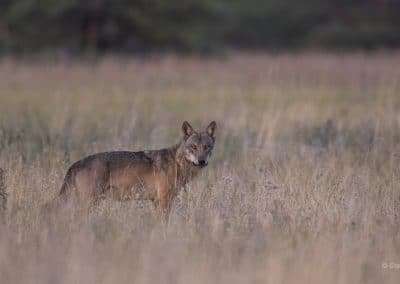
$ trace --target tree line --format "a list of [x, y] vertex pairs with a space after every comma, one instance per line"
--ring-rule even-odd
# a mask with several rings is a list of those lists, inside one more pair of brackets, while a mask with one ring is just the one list
[[367, 48], [396, 47], [400, 45], [400, 0], [206, 0], [23, 0], [0, 0], [0, 52], [20, 52], [61, 49], [74, 52], [89, 51], [143, 52], [169, 49], [179, 51], [209, 52], [227, 47], [232, 48], [265, 49], [294, 48], [312, 46], [334, 48]]

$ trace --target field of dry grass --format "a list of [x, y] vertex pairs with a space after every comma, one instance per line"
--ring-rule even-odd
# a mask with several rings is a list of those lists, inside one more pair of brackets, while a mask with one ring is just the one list
[[[238, 54], [218, 59], [164, 57], [143, 59], [107, 58], [94, 62], [15, 61], [7, 58], [0, 61], [0, 166], [6, 170], [8, 203], [0, 224], [0, 283], [375, 283], [400, 283], [400, 53], [353, 54], [341, 55], [310, 53], [294, 55], [254, 55]], [[154, 217], [151, 206], [145, 202], [120, 203], [106, 200], [84, 220], [65, 215], [57, 224], [48, 225], [40, 220], [40, 207], [57, 193], [66, 169], [74, 160], [98, 151], [124, 149], [153, 149], [171, 145], [179, 140], [181, 122], [186, 119], [198, 128], [215, 119], [218, 123], [216, 148], [209, 166], [176, 200], [168, 228], [163, 228]]]

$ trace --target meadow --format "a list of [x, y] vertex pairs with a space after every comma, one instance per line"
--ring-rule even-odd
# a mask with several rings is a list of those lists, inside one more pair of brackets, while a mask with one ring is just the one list
[[[388, 52], [335, 54], [318, 52], [296, 54], [232, 54], [224, 58], [179, 57], [171, 55], [142, 58], [107, 57], [96, 60], [19, 60], [7, 58], [0, 59], [0, 167], [5, 168], [8, 203], [0, 222], [0, 283], [361, 283], [400, 283], [400, 52]], [[210, 163], [200, 176], [182, 191], [175, 202], [168, 227], [163, 227], [155, 218], [152, 206], [146, 202], [125, 202], [105, 201], [86, 218], [76, 218], [73, 213], [51, 223], [42, 222], [41, 207], [58, 193], [67, 167], [78, 158], [100, 151], [156, 149], [172, 145], [181, 139], [181, 125], [184, 120], [190, 121], [195, 128], [205, 127], [212, 119], [218, 121], [216, 146]]]

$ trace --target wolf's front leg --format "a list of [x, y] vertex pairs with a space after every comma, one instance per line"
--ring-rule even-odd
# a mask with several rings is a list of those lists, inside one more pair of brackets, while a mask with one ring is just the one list
[[153, 200], [153, 203], [157, 218], [162, 224], [167, 225], [168, 225], [171, 208], [171, 204], [172, 202], [165, 199], [156, 199], [158, 200]]

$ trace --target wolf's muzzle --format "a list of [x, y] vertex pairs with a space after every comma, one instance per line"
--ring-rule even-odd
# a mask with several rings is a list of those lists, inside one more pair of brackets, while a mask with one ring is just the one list
[[204, 167], [207, 166], [208, 162], [205, 160], [199, 160], [198, 163], [200, 167]]

